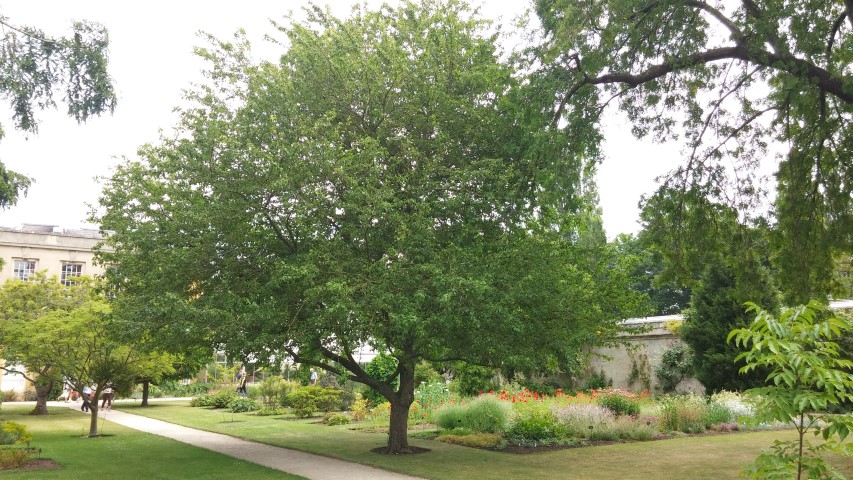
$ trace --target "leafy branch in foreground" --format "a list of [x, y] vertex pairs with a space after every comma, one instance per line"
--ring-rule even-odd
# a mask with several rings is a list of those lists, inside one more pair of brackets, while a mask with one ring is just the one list
[[[837, 340], [844, 333], [853, 329], [853, 325], [845, 318], [828, 317], [820, 304], [813, 301], [808, 304], [785, 310], [777, 319], [754, 303], [747, 303], [749, 312], [756, 312], [756, 317], [749, 327], [732, 330], [726, 341], [734, 341], [737, 347], [750, 348], [736, 357], [736, 362], [743, 360], [747, 364], [740, 369], [741, 374], [761, 368], [768, 368], [767, 386], [748, 390], [747, 394], [758, 398], [757, 407], [753, 422], [758, 423], [780, 422], [793, 425], [798, 433], [797, 440], [789, 442], [775, 441], [771, 450], [757, 457], [753, 466], [743, 472], [744, 476], [755, 478], [802, 478], [803, 472], [808, 479], [845, 478], [823, 461], [821, 454], [828, 452], [853, 453], [853, 445], [843, 442], [853, 429], [853, 414], [836, 415], [828, 413], [828, 407], [853, 400], [853, 361], [842, 357]], [[816, 436], [821, 436], [823, 441], [814, 445], [804, 438], [810, 430]]]

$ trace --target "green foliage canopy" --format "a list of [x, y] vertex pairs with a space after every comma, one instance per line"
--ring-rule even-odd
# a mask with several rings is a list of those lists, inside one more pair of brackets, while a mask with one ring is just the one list
[[[89, 22], [75, 22], [72, 26], [72, 34], [68, 37], [48, 37], [40, 30], [33, 27], [12, 25], [6, 17], [0, 15], [0, 25], [4, 26], [0, 43], [0, 96], [8, 101], [12, 111], [15, 128], [25, 132], [37, 132], [38, 126], [36, 111], [57, 106], [55, 96], [61, 91], [68, 115], [79, 122], [108, 111], [112, 112], [116, 105], [115, 91], [107, 71], [108, 63], [108, 35], [105, 27]], [[0, 209], [14, 205], [19, 197], [25, 195], [31, 180], [24, 176], [8, 170], [0, 162]], [[3, 135], [3, 130], [0, 126], [0, 139]]]
[[[853, 328], [845, 317], [830, 317], [818, 302], [784, 310], [778, 318], [754, 304], [749, 303], [749, 310], [757, 315], [749, 326], [731, 331], [726, 340], [745, 350], [736, 358], [746, 363], [741, 369], [741, 373], [749, 373], [759, 369], [770, 370], [765, 386], [747, 391], [758, 400], [753, 422], [758, 423], [782, 422], [792, 425], [798, 432], [798, 439], [791, 442], [776, 441], [772, 450], [759, 456], [753, 467], [746, 472], [753, 478], [807, 478], [838, 478], [837, 473], [821, 459], [822, 453], [829, 451], [851, 453], [853, 449], [845, 440], [853, 429], [853, 416], [849, 414], [837, 415], [828, 413], [828, 407], [853, 400], [853, 361], [842, 356], [837, 340]], [[804, 436], [809, 432], [822, 437], [823, 442], [813, 445]]]
[[[579, 231], [575, 214], [590, 208], [582, 184], [588, 176], [562, 133], [545, 129], [549, 116], [528, 108], [532, 94], [500, 58], [483, 22], [474, 18], [465, 5], [454, 1], [411, 3], [370, 13], [357, 8], [349, 20], [334, 19], [318, 8], [309, 11], [307, 21], [280, 27], [290, 45], [278, 64], [252, 65], [243, 36], [198, 51], [213, 67], [206, 73], [211, 82], [188, 95], [196, 106], [183, 111], [177, 135], [140, 149], [140, 160], [125, 162], [108, 182], [101, 199], [105, 214], [96, 220], [113, 233], [99, 257], [115, 267], [110, 278], [146, 314], [138, 316], [158, 335], [201, 339], [225, 347], [233, 356], [263, 358], [282, 355], [350, 377], [379, 391], [392, 405], [389, 452], [407, 451], [406, 421], [414, 393], [414, 366], [420, 359], [495, 364], [509, 362], [525, 368], [552, 363], [570, 369], [580, 364], [582, 347], [613, 339], [629, 302], [618, 286], [607, 282], [611, 273], [606, 256], [588, 262], [573, 242]], [[357, 352], [364, 344], [397, 359], [396, 374], [373, 378], [356, 362]], [[598, 285], [614, 289], [605, 303], [596, 299]], [[399, 378], [396, 391], [389, 380]]]
[[674, 273], [702, 272], [689, 267], [708, 250], [705, 244], [732, 237], [727, 223], [717, 221], [731, 207], [742, 226], [756, 220], [765, 189], [756, 172], [774, 140], [786, 150], [776, 170], [777, 192], [769, 223], [775, 226], [774, 255], [781, 287], [792, 304], [832, 293], [832, 264], [835, 253], [853, 251], [853, 105], [853, 7], [849, 1], [814, 1], [788, 0], [713, 2], [690, 0], [637, 1], [633, 0], [536, 0], [535, 7], [544, 29], [545, 41], [534, 50], [541, 64], [541, 84], [554, 88], [555, 126], [561, 122], [591, 143], [600, 127], [601, 113], [613, 103], [632, 120], [634, 135], [684, 141], [684, 164], [665, 176], [657, 193], [645, 200], [643, 218]]

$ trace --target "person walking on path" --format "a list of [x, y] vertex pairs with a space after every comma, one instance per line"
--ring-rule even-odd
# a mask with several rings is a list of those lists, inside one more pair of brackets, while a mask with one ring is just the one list
[[238, 395], [247, 396], [247, 376], [245, 366], [243, 366], [237, 376], [238, 386], [237, 391]]
[[310, 384], [312, 385], [316, 385], [318, 380], [318, 375], [317, 371], [313, 368], [310, 368]]
[[108, 386], [103, 390], [102, 395], [102, 402], [101, 407], [103, 410], [106, 406], [106, 410], [110, 410], [112, 405], [113, 396], [113, 392], [112, 388]]
[[90, 398], [93, 392], [92, 388], [86, 384], [82, 391], [82, 400], [83, 402], [81, 406], [81, 411], [86, 412], [90, 411]]

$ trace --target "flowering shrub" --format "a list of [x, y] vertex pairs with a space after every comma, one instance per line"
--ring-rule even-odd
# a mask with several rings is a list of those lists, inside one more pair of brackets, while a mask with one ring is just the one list
[[742, 397], [740, 393], [726, 391], [722, 391], [712, 395], [710, 399], [711, 402], [723, 405], [728, 408], [732, 415], [732, 421], [736, 421], [740, 422], [739, 418], [749, 418], [754, 416], [755, 410], [753, 404], [746, 399]]
[[434, 416], [437, 410], [450, 402], [451, 396], [446, 384], [442, 382], [431, 382], [429, 383], [422, 383], [415, 391], [415, 400], [420, 411], [417, 420], [419, 422], [435, 422]]
[[353, 420], [358, 421], [364, 420], [368, 416], [370, 411], [367, 399], [359, 398], [352, 403], [350, 410]]

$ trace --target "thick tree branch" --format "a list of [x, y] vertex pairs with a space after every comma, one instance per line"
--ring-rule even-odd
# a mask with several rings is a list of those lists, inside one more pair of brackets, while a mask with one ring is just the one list
[[746, 38], [742, 30], [730, 19], [717, 9], [702, 1], [690, 0], [685, 1], [685, 5], [697, 8], [705, 11], [726, 27], [730, 32], [732, 37], [735, 42], [740, 43]]
[[849, 21], [850, 23], [852, 29], [853, 27], [853, 0], [845, 0], [846, 12]]
[[614, 83], [622, 83], [635, 87], [659, 78], [673, 72], [700, 65], [726, 59], [737, 59], [758, 65], [769, 67], [799, 77], [805, 77], [814, 82], [821, 90], [831, 94], [848, 104], [853, 104], [853, 92], [845, 91], [843, 78], [833, 75], [827, 70], [801, 59], [789, 55], [766, 52], [752, 52], [745, 44], [727, 47], [721, 47], [695, 53], [683, 58], [673, 60], [669, 62], [653, 65], [644, 71], [636, 74], [624, 72], [609, 73], [596, 77], [586, 79], [583, 83], [596, 85]]
[[[827, 59], [827, 64], [831, 66], [831, 52], [834, 44], [835, 38], [841, 27], [844, 21], [848, 17], [847, 10], [840, 15], [833, 24], [827, 43], [826, 55]], [[853, 3], [853, 0], [849, 1]], [[853, 19], [853, 17], [849, 18]]]

